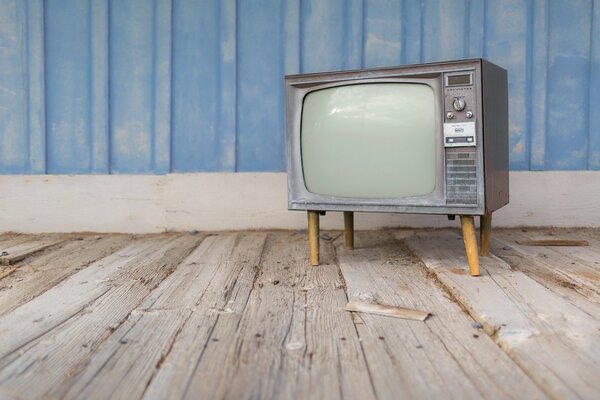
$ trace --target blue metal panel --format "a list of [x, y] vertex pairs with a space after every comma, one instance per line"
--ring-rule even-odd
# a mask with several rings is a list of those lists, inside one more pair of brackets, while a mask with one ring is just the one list
[[91, 102], [92, 98], [90, 88], [91, 57], [89, 44], [90, 30], [90, 14], [89, 3], [76, 0], [47, 0], [45, 4], [46, 24], [45, 30], [46, 78], [47, 166], [48, 173], [89, 173], [91, 169], [92, 132], [90, 125]]
[[356, 20], [361, 17], [362, 9], [360, 0], [333, 0], [329, 1], [313, 0], [302, 1], [300, 22], [301, 26], [301, 73], [329, 70], [352, 69], [360, 68], [361, 60], [361, 50], [363, 41], [361, 32], [362, 23]]
[[171, 90], [172, 60], [172, 0], [155, 0], [154, 4], [153, 25], [154, 23], [153, 38], [154, 51], [153, 56], [153, 107], [152, 111], [153, 117], [154, 144], [153, 155], [153, 171], [159, 173], [168, 173], [171, 168]]
[[46, 153], [44, 79], [44, 67], [43, 2], [39, 0], [16, 0], [0, 2], [0, 173], [46, 173]]
[[590, 51], [590, 66], [589, 77], [590, 75], [588, 110], [589, 121], [588, 132], [589, 141], [588, 158], [588, 169], [600, 170], [600, 38], [600, 1], [594, 1], [593, 6], [592, 25]]
[[5, 0], [0, 2], [0, 173], [154, 173], [204, 171], [281, 171], [284, 167], [283, 98], [283, 74], [381, 66], [483, 56], [508, 69], [510, 92], [510, 157], [512, 169], [600, 169], [600, 0], [236, 0]]
[[237, 15], [236, 0], [221, 0], [219, 17], [220, 27], [220, 31], [219, 53], [221, 61], [221, 65], [219, 85], [220, 99], [220, 112], [219, 119], [220, 129], [216, 132], [221, 139], [222, 144], [222, 151], [221, 162], [224, 166], [224, 170], [235, 171], [236, 143], [236, 133], [237, 123], [236, 119], [237, 93], [239, 86], [235, 86], [240, 83], [237, 79], [237, 42], [236, 27], [239, 21]]
[[29, 136], [26, 116], [27, 110], [28, 93], [25, 89], [27, 82], [26, 58], [22, 57], [26, 47], [27, 36], [19, 31], [26, 25], [26, 14], [24, 4], [18, 0], [0, 2], [0, 154], [0, 171], [7, 173], [15, 173], [30, 172], [29, 153]]
[[[548, 110], [546, 166], [551, 169], [587, 169], [588, 118], [590, 49], [592, 5], [591, 1], [549, 1], [549, 18], [548, 22], [550, 27], [548, 39], [549, 55], [547, 91], [555, 96], [549, 96], [547, 104]], [[565, 27], [562, 29], [552, 29], [559, 26]]]
[[220, 164], [222, 144], [219, 135], [218, 116], [220, 104], [218, 75], [220, 67], [219, 44], [219, 20], [213, 17], [219, 14], [219, 0], [202, 2], [188, 1], [175, 1], [173, 13], [175, 18], [173, 52], [178, 55], [173, 59], [172, 150], [172, 170], [179, 172], [188, 170], [192, 166], [192, 170], [205, 171], [217, 171], [226, 166]]
[[24, 117], [26, 121], [26, 128], [29, 138], [29, 173], [46, 173], [46, 125], [44, 87], [45, 83], [44, 35], [44, 13], [42, 0], [26, 0], [21, 3], [25, 10], [25, 26], [23, 30], [26, 38], [24, 44], [25, 50], [23, 55], [26, 59], [26, 76], [24, 88], [26, 99], [26, 109]]
[[[229, 95], [235, 95], [235, 75], [231, 76], [231, 65], [235, 63], [235, 45], [230, 26], [227, 22], [227, 14], [223, 15], [224, 3], [218, 0], [200, 2], [186, 0], [175, 2], [173, 12], [175, 23], [173, 29], [173, 72], [172, 167], [175, 172], [198, 171], [233, 171], [235, 167], [235, 117], [230, 114], [235, 112], [235, 101], [227, 99], [221, 85], [225, 81]], [[223, 61], [222, 50], [224, 41], [229, 40], [228, 59]]]
[[527, 119], [527, 98], [530, 81], [526, 80], [529, 66], [527, 62], [528, 58], [528, 17], [530, 3], [519, 0], [509, 0], [507, 1], [488, 1], [485, 13], [484, 27], [485, 31], [484, 56], [509, 70], [509, 110], [510, 114], [509, 131], [509, 148], [511, 153], [510, 162], [513, 169], [528, 169], [529, 155], [528, 143], [526, 135]]
[[546, 90], [547, 86], [548, 46], [547, 47], [548, 27], [548, 3], [544, 0], [534, 0], [531, 20], [530, 24], [531, 34], [532, 52], [529, 60], [530, 70], [531, 91], [528, 105], [529, 124], [528, 129], [530, 152], [530, 169], [535, 170], [544, 170], [546, 163], [546, 150], [547, 94]]
[[405, 18], [404, 1], [390, 0], [381, 1], [365, 0], [364, 9], [364, 50], [363, 67], [374, 67], [390, 65], [398, 65], [406, 62], [406, 44], [403, 33], [406, 28], [407, 22]]
[[467, 1], [463, 0], [450, 1], [438, 0], [424, 2], [423, 13], [423, 35], [421, 39], [423, 43], [423, 62], [429, 62], [464, 58], [468, 55], [465, 46], [465, 39], [468, 26], [468, 14]]
[[[280, 170], [284, 168], [285, 162], [282, 151], [284, 144], [282, 129], [283, 102], [282, 79], [284, 72], [282, 12], [284, 12], [283, 4], [277, 0], [259, 0], [250, 2], [241, 2], [238, 11], [238, 76], [237, 139], [237, 170], [242, 171], [260, 170], [265, 171]], [[260, 42], [259, 46], [252, 45]]]
[[423, 31], [423, 3], [419, 1], [415, 1], [405, 0], [403, 4], [404, 6], [402, 13], [404, 19], [403, 28], [403, 40], [406, 58], [405, 61], [408, 64], [416, 64], [422, 62], [423, 56], [423, 43], [422, 39]]
[[109, 140], [110, 136], [109, 125], [109, 2], [105, 0], [90, 0], [90, 29], [89, 38], [91, 57], [90, 63], [89, 82], [91, 95], [90, 104], [90, 135], [92, 144], [91, 159], [91, 173], [106, 173], [110, 172]]
[[152, 112], [154, 108], [154, 97], [153, 84], [155, 61], [153, 56], [154, 46], [154, 2], [143, 0], [127, 1], [113, 0], [110, 4], [110, 119], [111, 171], [122, 173], [149, 172], [153, 170], [154, 128]]

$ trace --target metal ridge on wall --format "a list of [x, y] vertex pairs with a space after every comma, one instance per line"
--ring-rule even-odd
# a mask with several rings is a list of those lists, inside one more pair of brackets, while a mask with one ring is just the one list
[[5, 0], [0, 3], [0, 174], [155, 173], [205, 171], [283, 171], [285, 155], [283, 125], [283, 78], [285, 74], [396, 65], [464, 58], [485, 57], [509, 70], [511, 168], [515, 170], [600, 170], [600, 0], [345, 0]]

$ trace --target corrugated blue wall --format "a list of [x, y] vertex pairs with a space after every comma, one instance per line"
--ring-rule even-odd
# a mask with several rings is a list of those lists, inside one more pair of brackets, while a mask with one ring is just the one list
[[447, 0], [111, 0], [0, 0], [0, 173], [155, 173], [201, 171], [283, 171], [284, 165], [283, 101], [282, 76], [291, 73], [359, 68], [483, 56], [509, 69], [510, 89], [510, 166], [516, 170], [600, 169], [600, 0]]

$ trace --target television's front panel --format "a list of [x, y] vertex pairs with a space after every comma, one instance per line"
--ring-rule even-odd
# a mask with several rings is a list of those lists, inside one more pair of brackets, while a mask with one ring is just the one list
[[433, 64], [401, 68], [300, 75], [286, 78], [286, 114], [289, 208], [300, 210], [326, 210], [429, 213], [438, 214], [481, 214], [483, 210], [482, 144], [478, 90], [480, 65], [476, 60], [459, 64]]
[[480, 141], [477, 134], [477, 121], [478, 109], [476, 77], [476, 70], [466, 70], [446, 72], [443, 74], [444, 92], [444, 119], [443, 130], [445, 153], [446, 205], [477, 206], [479, 197], [484, 195], [478, 191], [478, 146]]

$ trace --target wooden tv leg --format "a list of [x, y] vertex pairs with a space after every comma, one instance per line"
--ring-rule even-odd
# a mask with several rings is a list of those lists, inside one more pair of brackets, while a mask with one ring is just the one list
[[492, 213], [487, 213], [480, 217], [480, 256], [489, 256], [490, 241], [491, 231], [492, 217]]
[[310, 264], [313, 266], [319, 266], [319, 211], [308, 211], [308, 239], [310, 255]]
[[474, 217], [462, 215], [460, 218], [461, 224], [464, 243], [471, 276], [480, 276], [478, 253], [477, 248], [477, 243], [474, 226]]
[[345, 244], [348, 249], [354, 249], [354, 216], [353, 212], [349, 211], [348, 212], [344, 211], [344, 230]]

